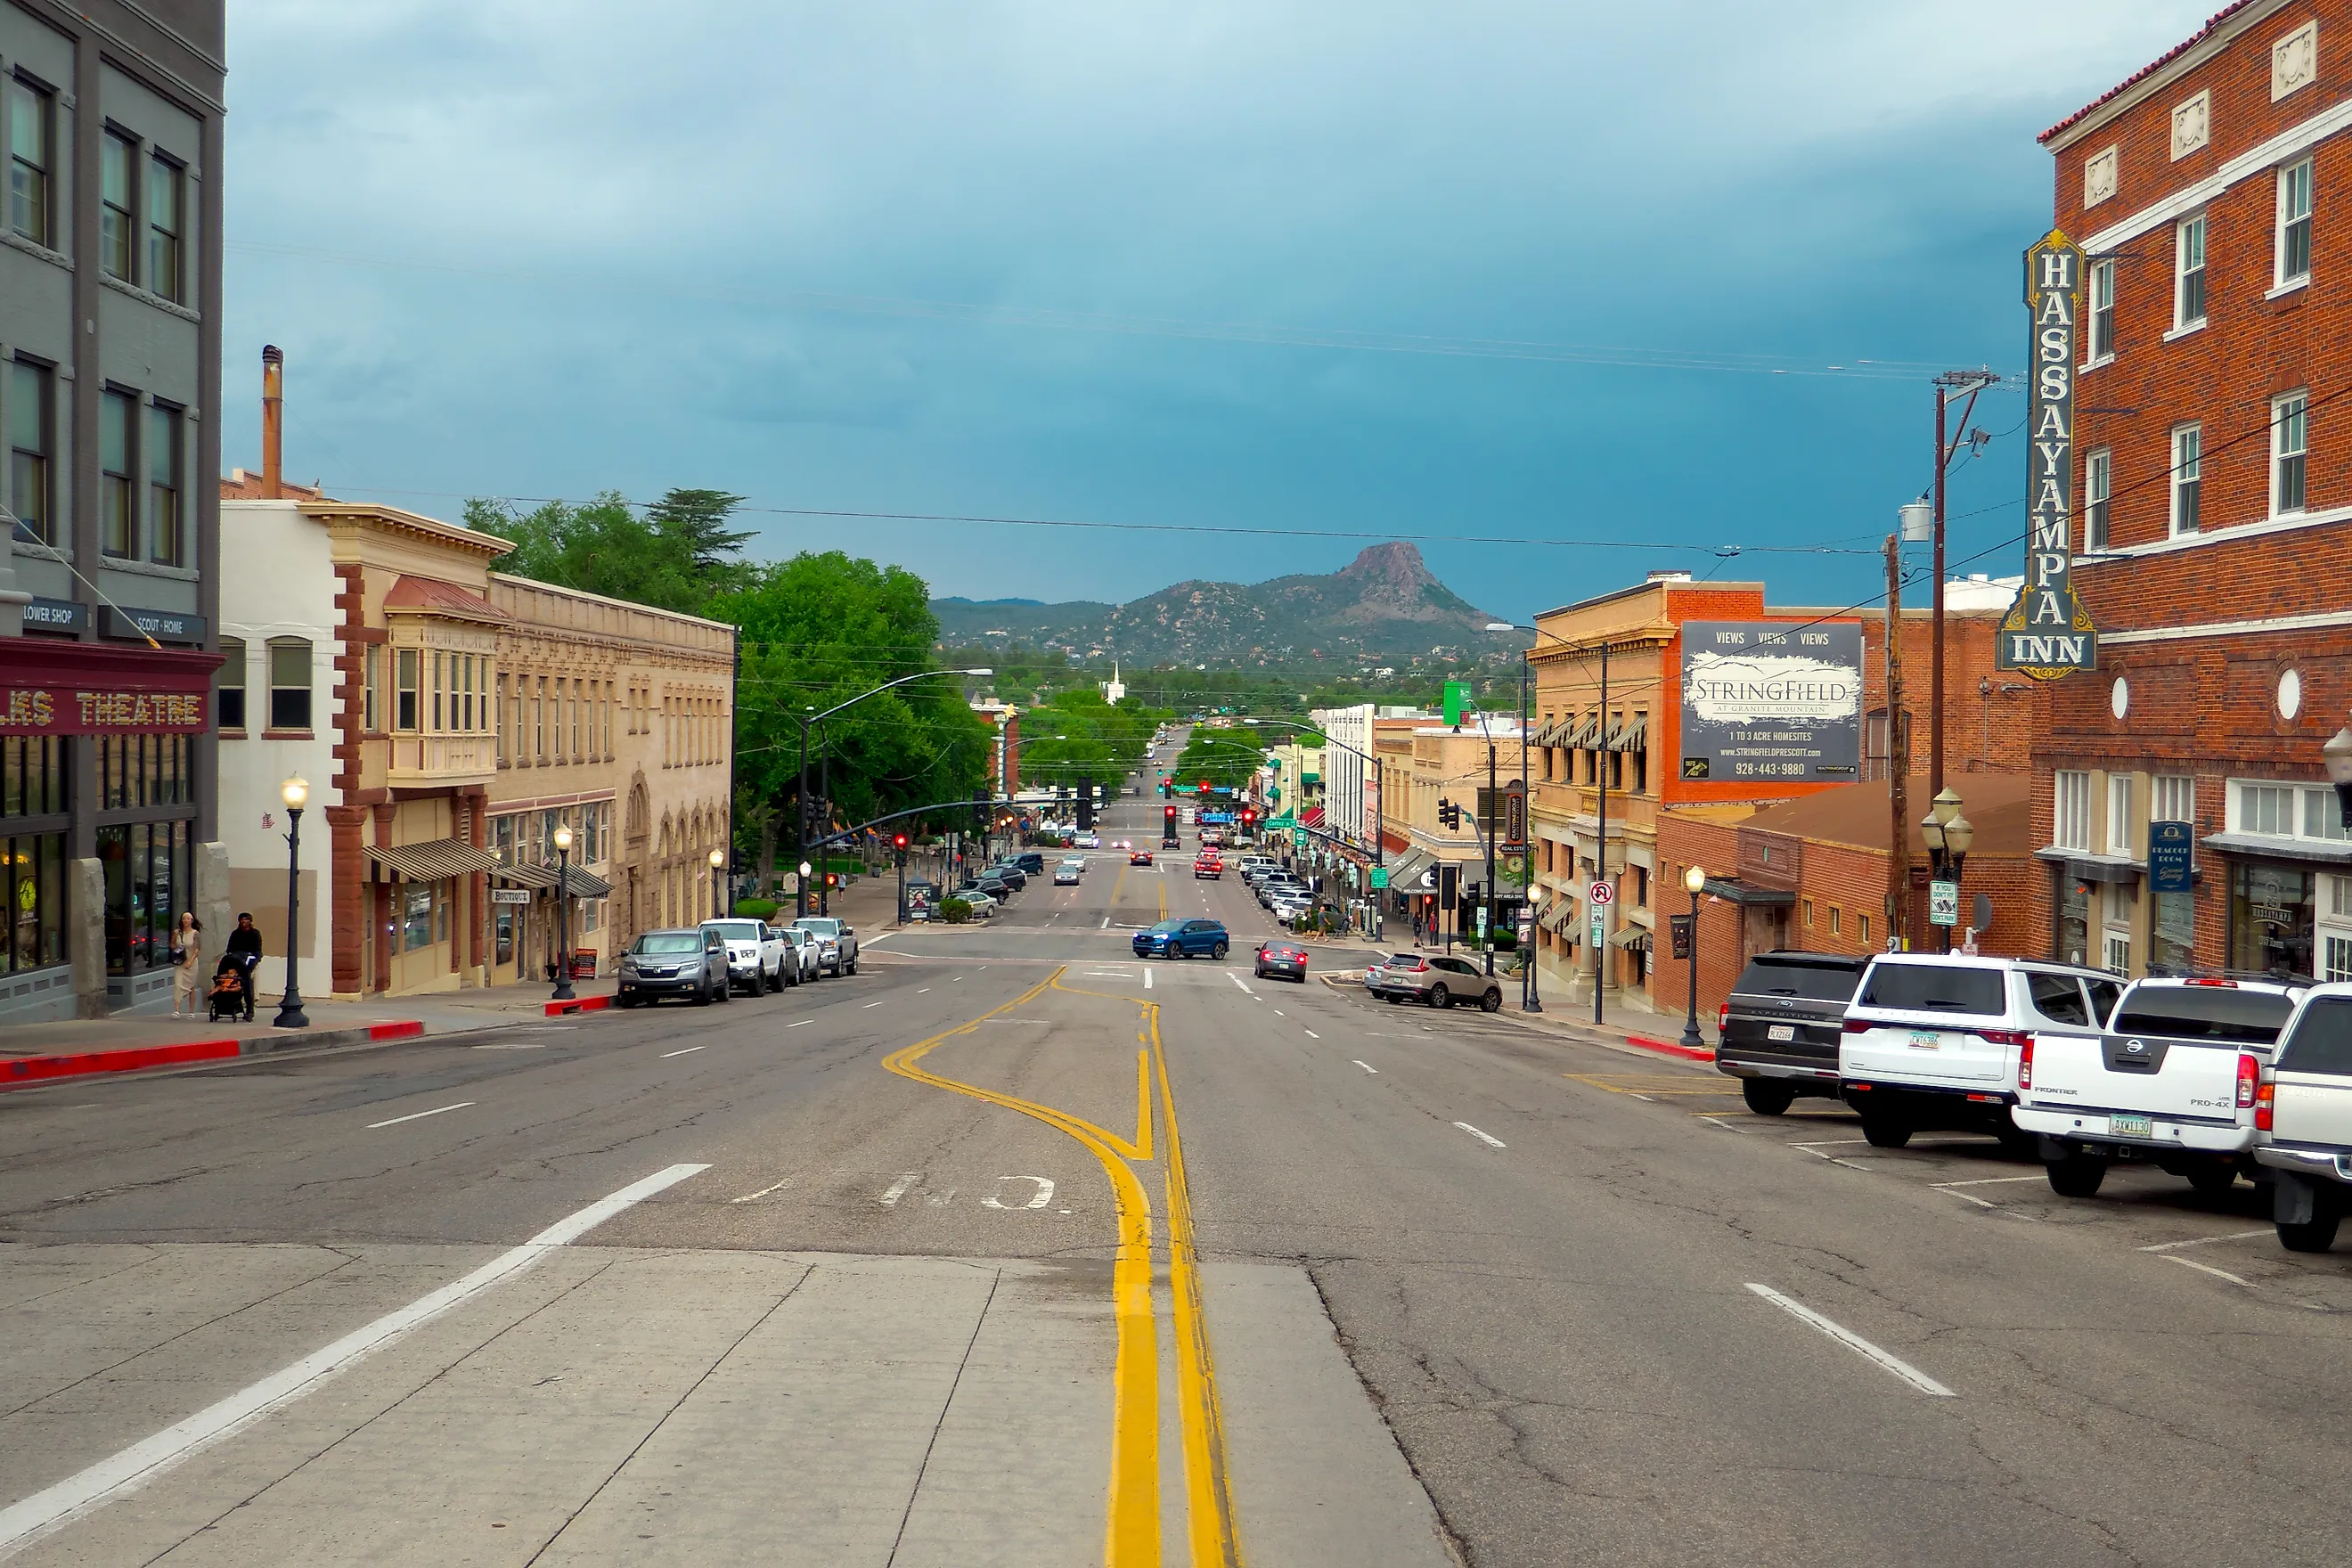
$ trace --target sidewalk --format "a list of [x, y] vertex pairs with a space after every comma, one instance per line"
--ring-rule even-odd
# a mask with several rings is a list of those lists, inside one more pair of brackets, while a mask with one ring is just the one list
[[[1590, 1043], [1598, 1043], [1689, 1059], [1712, 1060], [1716, 1041], [1711, 1019], [1701, 1017], [1698, 1026], [1704, 1047], [1696, 1053], [1680, 1044], [1685, 1016], [1621, 1005], [1606, 1006], [1601, 1020], [1596, 1025], [1589, 995], [1573, 1000], [1564, 995], [1538, 995], [1543, 1011], [1532, 1015], [1520, 1009], [1521, 978], [1498, 964], [1496, 977], [1505, 991], [1503, 1016], [1531, 1028]], [[1363, 966], [1383, 953], [1360, 947], [1344, 947], [1335, 942], [1328, 947], [1318, 944], [1312, 951], [1325, 962], [1323, 978], [1331, 984], [1360, 984]], [[1457, 947], [1456, 952], [1476, 963], [1475, 950]], [[1423, 952], [1443, 952], [1442, 945], [1421, 948]], [[1412, 951], [1408, 936], [1406, 947], [1389, 951]]]

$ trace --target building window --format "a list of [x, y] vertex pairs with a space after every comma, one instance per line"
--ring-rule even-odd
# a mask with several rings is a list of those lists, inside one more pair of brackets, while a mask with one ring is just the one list
[[22, 77], [14, 79], [9, 95], [9, 226], [16, 235], [43, 247], [51, 245], [51, 182], [54, 121], [54, 96]]
[[1860, 943], [1866, 948], [1870, 945], [1872, 938], [1871, 930], [1871, 917], [1866, 914], [1861, 914], [1858, 920]]
[[103, 920], [108, 973], [118, 975], [169, 965], [170, 937], [180, 911], [192, 908], [192, 821], [176, 820], [98, 827], [96, 847], [103, 879]]
[[135, 148], [130, 138], [110, 129], [103, 135], [101, 142], [100, 219], [100, 263], [105, 274], [125, 282], [131, 281], [134, 231], [131, 184]]
[[435, 942], [435, 921], [436, 902], [433, 885], [403, 885], [402, 952], [410, 952], [431, 947]]
[[136, 522], [131, 447], [131, 424], [135, 405], [131, 395], [110, 389], [101, 393], [99, 413], [99, 437], [101, 480], [100, 502], [101, 549], [109, 557], [128, 558], [135, 554]]
[[2091, 297], [2091, 361], [2095, 363], [2113, 357], [2116, 351], [2116, 262], [2111, 259], [2095, 263], [2090, 269]]
[[510, 764], [510, 733], [508, 716], [509, 677], [501, 673], [495, 679], [495, 710], [496, 756], [500, 765]]
[[224, 660], [218, 671], [216, 712], [219, 729], [225, 731], [243, 732], [247, 724], [247, 692], [246, 644], [240, 639], [222, 637], [219, 647]]
[[2195, 805], [2195, 778], [2189, 775], [2157, 775], [2152, 779], [2151, 821], [2193, 823]]
[[2290, 786], [2248, 784], [2238, 784], [2235, 820], [2231, 826], [2235, 831], [2268, 836], [2293, 837], [2296, 830], [2295, 791]]
[[2272, 510], [2273, 517], [2299, 513], [2305, 510], [2307, 448], [2307, 394], [2299, 391], [2275, 400], [2273, 405], [2273, 454]]
[[446, 674], [444, 654], [436, 650], [431, 657], [431, 729], [437, 733], [446, 729]]
[[379, 727], [379, 690], [383, 664], [381, 645], [370, 643], [364, 649], [362, 697], [362, 733], [375, 733]]
[[1831, 906], [1828, 911], [1829, 930], [1832, 935], [1842, 934], [1843, 921], [1843, 911], [1839, 906]]
[[2110, 502], [2112, 492], [2112, 454], [2105, 448], [2089, 452], [2085, 458], [2084, 479], [2084, 547], [2086, 552], [2105, 551], [2108, 546]]
[[2172, 504], [2170, 524], [2172, 536], [2193, 534], [2200, 531], [2201, 512], [2201, 426], [2189, 426], [2176, 429], [2172, 436]]
[[149, 521], [152, 558], [156, 563], [177, 567], [185, 564], [184, 521], [182, 499], [182, 411], [158, 404], [151, 407], [148, 419]]
[[412, 648], [395, 649], [395, 730], [412, 733], [419, 728], [420, 708], [419, 650]]
[[310, 731], [312, 718], [312, 657], [310, 642], [302, 639], [273, 638], [268, 645], [269, 686], [269, 729], [275, 731]]
[[2109, 854], [2128, 858], [2132, 852], [2132, 828], [2133, 780], [2130, 774], [2110, 775], [2107, 819], [2107, 848]]
[[2059, 770], [2053, 775], [2053, 847], [2087, 852], [2090, 847], [2090, 774], [2085, 772]]
[[146, 285], [150, 291], [175, 303], [185, 303], [182, 262], [184, 172], [178, 164], [159, 154], [150, 159], [148, 176], [148, 269]]
[[52, 503], [53, 376], [48, 367], [19, 359], [10, 365], [7, 415], [10, 451], [9, 504], [17, 520], [14, 534], [19, 541], [56, 545]]
[[530, 707], [532, 745], [531, 753], [536, 762], [543, 764], [547, 762], [546, 731], [547, 678], [538, 678], [534, 683]]
[[2314, 177], [2312, 161], [2307, 158], [2281, 171], [2278, 179], [2278, 226], [2276, 248], [2276, 283], [2281, 287], [2307, 279], [2311, 269]]
[[2176, 246], [2176, 310], [2175, 331], [2203, 325], [2207, 317], [2206, 272], [2207, 217], [2201, 214], [2178, 225]]
[[1806, 899], [1802, 903], [1802, 924], [1807, 929], [1811, 929], [1815, 922], [1813, 901]]

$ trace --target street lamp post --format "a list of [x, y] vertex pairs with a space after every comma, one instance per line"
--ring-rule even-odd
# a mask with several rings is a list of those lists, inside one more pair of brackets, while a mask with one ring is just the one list
[[1698, 961], [1698, 922], [1699, 900], [1706, 879], [1703, 868], [1694, 864], [1685, 870], [1684, 880], [1690, 899], [1688, 947], [1686, 960], [1688, 977], [1688, 998], [1685, 1026], [1680, 1042], [1683, 1047], [1695, 1050], [1704, 1049], [1704, 1041], [1698, 1028], [1696, 1010], [1696, 974]]
[[551, 999], [559, 1002], [574, 999], [571, 956], [571, 911], [568, 883], [568, 858], [574, 837], [569, 824], [558, 824], [553, 836], [559, 853], [558, 902], [559, 906], [559, 950], [557, 955], [558, 977]]
[[726, 895], [726, 885], [724, 871], [727, 858], [723, 847], [713, 847], [709, 857], [713, 877], [714, 918], [722, 918], [729, 912], [729, 900]]
[[289, 852], [287, 932], [286, 979], [279, 1010], [272, 1022], [275, 1028], [306, 1028], [309, 1023], [299, 990], [298, 963], [299, 942], [299, 819], [307, 801], [308, 783], [298, 774], [285, 780], [280, 794], [289, 812], [289, 830], [287, 836]]
[[1958, 888], [1967, 854], [1973, 842], [1973, 826], [1961, 813], [1962, 798], [1948, 786], [1936, 796], [1929, 813], [1922, 821], [1922, 831], [1930, 857], [1932, 876], [1937, 880], [1951, 883], [1952, 922], [1942, 923], [1941, 951], [1948, 953], [1951, 946], [1951, 933], [1957, 920]]
[[812, 864], [804, 858], [798, 864], [798, 891], [796, 895], [796, 914], [803, 916], [807, 913], [804, 894], [813, 868]]

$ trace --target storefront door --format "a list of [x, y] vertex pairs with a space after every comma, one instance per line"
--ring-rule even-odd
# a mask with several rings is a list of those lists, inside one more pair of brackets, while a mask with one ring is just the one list
[[2315, 875], [2300, 869], [2273, 864], [2233, 862], [2231, 868], [2230, 968], [2252, 972], [2278, 972], [2306, 976], [2315, 973], [2316, 923]]

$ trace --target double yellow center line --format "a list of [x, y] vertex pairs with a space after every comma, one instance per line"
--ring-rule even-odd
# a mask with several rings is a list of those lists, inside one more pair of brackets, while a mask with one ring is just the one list
[[[1117, 1338], [1113, 1374], [1114, 1420], [1105, 1552], [1106, 1568], [1159, 1568], [1160, 1562], [1158, 1322], [1151, 1305], [1152, 1219], [1149, 1195], [1130, 1163], [1152, 1160], [1151, 1087], [1155, 1067], [1166, 1152], [1163, 1166], [1186, 1503], [1192, 1568], [1238, 1568], [1241, 1563], [1175, 1109], [1160, 1035], [1158, 1003], [1062, 986], [1064, 965], [1009, 1003], [890, 1055], [883, 1065], [900, 1077], [1010, 1109], [1054, 1126], [1084, 1145], [1102, 1164], [1112, 1187], [1120, 1236], [1112, 1277]], [[919, 1064], [938, 1045], [1029, 1003], [1048, 989], [1130, 1003], [1139, 1007], [1138, 1129], [1132, 1142], [1085, 1120], [1038, 1102], [934, 1074]]]

